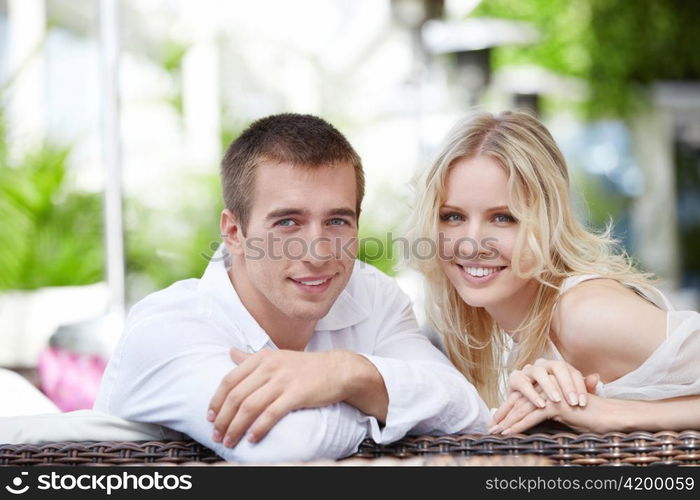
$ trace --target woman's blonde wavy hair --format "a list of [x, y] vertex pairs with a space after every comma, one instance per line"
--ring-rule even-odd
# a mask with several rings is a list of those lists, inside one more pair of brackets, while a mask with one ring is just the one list
[[[437, 239], [439, 228], [439, 209], [444, 201], [446, 176], [456, 160], [487, 156], [500, 164], [508, 175], [509, 208], [519, 225], [511, 266], [513, 271], [522, 278], [534, 278], [539, 284], [531, 309], [517, 330], [519, 344], [510, 365], [506, 366], [507, 333], [503, 332], [483, 308], [470, 306], [462, 300], [443, 271], [438, 258], [422, 259], [416, 254], [409, 255], [408, 264], [426, 277], [426, 314], [433, 326], [442, 336], [451, 361], [477, 389], [490, 407], [497, 407], [503, 399], [502, 389], [509, 370], [521, 368], [542, 355], [547, 343], [552, 312], [559, 295], [559, 286], [571, 275], [596, 274], [647, 289], [652, 285], [650, 276], [636, 270], [628, 256], [611, 237], [611, 224], [601, 235], [589, 230], [575, 217], [569, 197], [569, 176], [564, 158], [547, 129], [536, 119], [525, 113], [507, 111], [496, 115], [479, 112], [456, 124], [449, 133], [433, 164], [417, 181], [417, 197], [408, 225], [408, 240], [414, 242], [421, 238]], [[527, 255], [527, 273], [521, 267], [522, 255]]]

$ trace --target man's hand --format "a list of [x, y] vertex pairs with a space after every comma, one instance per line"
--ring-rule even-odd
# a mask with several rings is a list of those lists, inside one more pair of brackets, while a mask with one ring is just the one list
[[235, 446], [250, 428], [249, 439], [252, 443], [261, 440], [278, 421], [288, 413], [297, 409], [327, 406], [344, 400], [361, 409], [361, 405], [353, 403], [353, 397], [359, 401], [376, 392], [377, 383], [363, 388], [361, 382], [369, 380], [364, 374], [375, 372], [383, 390], [385, 412], [387, 403], [386, 392], [381, 377], [371, 363], [360, 355], [343, 351], [315, 352], [311, 353], [285, 350], [276, 351], [265, 349], [251, 355], [235, 349], [231, 349], [231, 358], [238, 366], [225, 376], [211, 400], [207, 418], [214, 423], [213, 440], [229, 447]]

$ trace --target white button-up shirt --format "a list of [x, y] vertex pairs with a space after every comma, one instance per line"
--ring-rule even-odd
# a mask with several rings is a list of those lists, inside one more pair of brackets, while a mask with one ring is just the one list
[[134, 421], [160, 424], [184, 433], [213, 450], [226, 460], [258, 463], [344, 457], [355, 452], [364, 438], [371, 437], [376, 443], [388, 443], [399, 439], [408, 433], [435, 434], [462, 432], [485, 432], [491, 415], [475, 389], [419, 331], [408, 296], [402, 292], [394, 280], [371, 266], [357, 261], [348, 284], [325, 317], [319, 320], [306, 351], [350, 350], [363, 355], [373, 363], [383, 378], [390, 399], [384, 427], [376, 419], [343, 402], [324, 407], [296, 410], [283, 417], [260, 443], [250, 443], [245, 437], [232, 449], [212, 441], [213, 425], [206, 418], [209, 402], [223, 377], [235, 367], [229, 356], [231, 346], [252, 353], [264, 349], [278, 349], [243, 305], [231, 283], [219, 250], [201, 279], [186, 279], [148, 296], [131, 309], [124, 332], [108, 364], [94, 409]]

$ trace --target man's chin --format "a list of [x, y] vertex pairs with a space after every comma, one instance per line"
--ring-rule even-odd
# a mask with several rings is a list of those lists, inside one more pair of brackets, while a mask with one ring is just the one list
[[314, 301], [300, 300], [293, 303], [289, 304], [285, 311], [290, 320], [303, 321], [317, 321], [326, 316], [335, 301], [335, 300]]
[[330, 307], [321, 309], [315, 308], [300, 308], [296, 309], [289, 315], [290, 319], [301, 321], [317, 321], [325, 317], [330, 309]]

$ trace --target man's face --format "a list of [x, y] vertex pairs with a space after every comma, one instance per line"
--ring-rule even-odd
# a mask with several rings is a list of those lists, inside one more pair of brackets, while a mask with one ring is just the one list
[[354, 168], [350, 165], [311, 168], [263, 162], [256, 170], [252, 205], [245, 235], [239, 234], [241, 244], [239, 264], [231, 270], [241, 298], [248, 309], [271, 319], [302, 321], [316, 321], [325, 316], [346, 285], [351, 275], [357, 250], [356, 182]]

